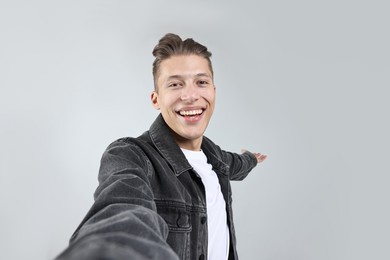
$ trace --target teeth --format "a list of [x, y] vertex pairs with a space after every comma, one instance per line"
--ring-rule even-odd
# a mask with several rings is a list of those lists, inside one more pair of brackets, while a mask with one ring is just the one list
[[197, 109], [199, 110], [184, 111], [180, 111], [180, 113], [179, 111], [180, 115], [184, 116], [188, 116], [197, 115], [202, 113], [202, 109]]

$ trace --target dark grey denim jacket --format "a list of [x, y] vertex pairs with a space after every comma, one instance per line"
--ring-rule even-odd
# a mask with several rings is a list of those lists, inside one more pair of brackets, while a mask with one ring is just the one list
[[[99, 185], [95, 193], [95, 202], [90, 210], [71, 238], [69, 246], [57, 259], [165, 259], [207, 259], [207, 219], [205, 191], [201, 180], [188, 162], [173, 138], [171, 131], [160, 114], [148, 131], [137, 138], [122, 138], [109, 145], [102, 158], [99, 174]], [[203, 137], [202, 148], [217, 175], [226, 204], [228, 223], [230, 231], [230, 248], [229, 259], [237, 259], [235, 231], [234, 231], [230, 180], [243, 180], [257, 164], [256, 156], [247, 152], [241, 155], [223, 151], [208, 138]]]

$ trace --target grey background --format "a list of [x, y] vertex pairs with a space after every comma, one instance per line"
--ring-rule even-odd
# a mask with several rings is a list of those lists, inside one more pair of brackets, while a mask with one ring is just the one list
[[124, 136], [137, 136], [147, 129], [157, 114], [150, 104], [149, 97], [153, 85], [151, 76], [152, 50], [158, 39], [168, 32], [179, 33], [183, 38], [191, 37], [207, 45], [213, 53], [217, 99], [216, 111], [206, 134], [225, 149], [238, 152], [243, 148], [268, 154], [268, 160], [254, 170], [245, 181], [233, 184], [235, 216], [240, 259], [301, 260], [390, 259], [389, 244], [390, 219], [389, 198], [389, 82], [390, 63], [389, 4], [385, 1], [286, 1], [102, 1], [93, 1], [0, 1], [0, 209], [0, 259], [51, 259], [66, 247], [68, 239], [91, 205], [101, 154], [111, 141]]

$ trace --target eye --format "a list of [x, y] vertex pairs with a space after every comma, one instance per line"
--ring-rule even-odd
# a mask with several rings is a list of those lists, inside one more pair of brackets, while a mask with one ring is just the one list
[[198, 84], [202, 86], [207, 86], [209, 84], [208, 81], [204, 80], [200, 80], [199, 79]]
[[171, 88], [177, 88], [181, 86], [182, 86], [182, 84], [178, 82], [172, 82], [168, 84], [168, 87]]

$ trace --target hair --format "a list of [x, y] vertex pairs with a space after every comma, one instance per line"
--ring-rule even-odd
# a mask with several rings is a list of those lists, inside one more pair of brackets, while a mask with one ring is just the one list
[[155, 59], [153, 63], [153, 70], [154, 86], [157, 91], [157, 79], [159, 75], [159, 71], [161, 62], [174, 56], [189, 55], [196, 55], [200, 56], [204, 58], [208, 61], [209, 67], [213, 77], [213, 72], [211, 60], [212, 52], [208, 51], [207, 47], [195, 41], [191, 38], [188, 38], [183, 41], [178, 35], [172, 33], [168, 33], [160, 39], [158, 43], [153, 50], [153, 55]]

